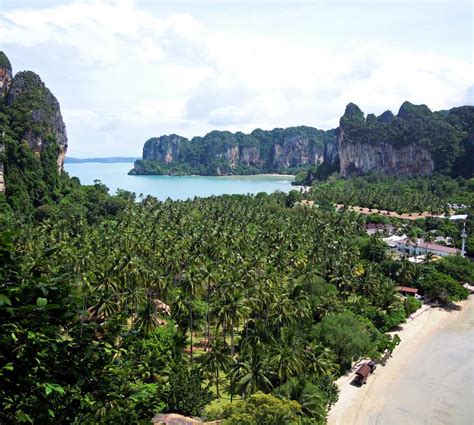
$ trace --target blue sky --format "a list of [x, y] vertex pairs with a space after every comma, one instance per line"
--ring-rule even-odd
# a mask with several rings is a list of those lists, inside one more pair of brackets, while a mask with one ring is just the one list
[[231, 1], [73, 0], [69, 1], [23, 0], [0, 0], [0, 47], [10, 58], [15, 72], [26, 69], [37, 72], [60, 101], [69, 136], [69, 156], [96, 156], [139, 155], [146, 138], [174, 132], [185, 136], [202, 135], [213, 129], [248, 132], [257, 127], [267, 129], [303, 124], [324, 128], [335, 128], [347, 102], [355, 102], [366, 112], [380, 113], [389, 108], [395, 112], [404, 100], [426, 104], [434, 110], [473, 103], [474, 72], [473, 65], [473, 6], [471, 1], [308, 1]]

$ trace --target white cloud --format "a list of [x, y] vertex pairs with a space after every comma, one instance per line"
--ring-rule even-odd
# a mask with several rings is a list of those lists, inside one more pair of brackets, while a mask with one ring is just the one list
[[11, 10], [0, 12], [0, 38], [12, 46], [30, 46], [43, 49], [45, 61], [52, 53], [47, 47], [60, 45], [78, 53], [77, 67], [70, 71], [76, 74], [77, 87], [70, 89], [87, 95], [63, 102], [60, 93], [55, 93], [62, 103], [69, 132], [71, 152], [90, 152], [84, 144], [100, 141], [104, 151], [115, 144], [128, 153], [140, 151], [144, 138], [166, 133], [181, 132], [186, 136], [202, 134], [214, 128], [249, 131], [256, 127], [269, 128], [303, 124], [327, 128], [335, 127], [347, 103], [355, 102], [366, 112], [379, 113], [390, 107], [395, 112], [404, 100], [426, 104], [433, 109], [442, 109], [464, 102], [472, 92], [473, 81], [472, 64], [467, 61], [382, 44], [360, 45], [354, 40], [337, 49], [321, 48], [315, 43], [302, 44], [288, 39], [237, 33], [204, 25], [189, 14], [154, 15], [138, 8], [134, 1], [77, 0], [72, 3], [43, 9]]

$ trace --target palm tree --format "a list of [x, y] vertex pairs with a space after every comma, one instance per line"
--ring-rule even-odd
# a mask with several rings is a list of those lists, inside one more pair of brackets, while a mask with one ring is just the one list
[[282, 383], [302, 372], [304, 366], [302, 345], [302, 341], [296, 336], [294, 328], [283, 328], [278, 341], [272, 349], [270, 355], [270, 365], [274, 371], [280, 383]]
[[211, 379], [213, 379], [216, 386], [216, 394], [218, 398], [220, 398], [219, 385], [220, 380], [219, 371], [226, 372], [230, 365], [230, 360], [229, 354], [227, 348], [220, 339], [213, 340], [205, 354], [202, 357], [202, 366], [207, 373], [211, 376]]
[[234, 388], [243, 398], [259, 390], [266, 392], [270, 391], [273, 388], [272, 381], [274, 374], [270, 368], [263, 352], [259, 348], [254, 348], [242, 358], [236, 361], [231, 370], [231, 398], [234, 392]]
[[184, 294], [186, 295], [188, 302], [189, 320], [190, 342], [190, 361], [193, 365], [193, 335], [194, 331], [193, 314], [193, 303], [197, 296], [201, 292], [202, 286], [201, 288], [202, 281], [192, 274], [192, 271], [189, 271], [181, 281], [180, 285]]
[[329, 349], [317, 343], [313, 343], [305, 350], [306, 357], [305, 362], [305, 366], [307, 369], [308, 374], [313, 374], [319, 377], [326, 376], [333, 376], [337, 372], [339, 367], [337, 363], [335, 354]]
[[428, 264], [434, 261], [436, 257], [434, 253], [430, 251], [427, 251], [423, 260], [424, 265], [425, 264]]
[[324, 399], [320, 391], [317, 386], [301, 377], [296, 377], [290, 379], [284, 384], [277, 388], [273, 391], [275, 394], [291, 400], [297, 401], [301, 405], [303, 414], [313, 419], [315, 424], [326, 424], [326, 407]]

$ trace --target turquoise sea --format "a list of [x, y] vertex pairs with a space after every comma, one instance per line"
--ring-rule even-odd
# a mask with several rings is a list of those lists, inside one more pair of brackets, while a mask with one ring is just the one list
[[161, 200], [169, 198], [176, 200], [182, 200], [195, 197], [205, 197], [224, 194], [253, 194], [261, 192], [271, 193], [277, 190], [287, 192], [293, 188], [291, 184], [293, 176], [269, 176], [265, 175], [253, 176], [236, 176], [216, 177], [194, 176], [128, 176], [128, 171], [133, 167], [133, 163], [65, 163], [65, 169], [70, 175], [78, 177], [82, 184], [93, 184], [94, 180], [99, 180], [107, 186], [112, 194], [119, 188], [140, 194], [154, 196]]

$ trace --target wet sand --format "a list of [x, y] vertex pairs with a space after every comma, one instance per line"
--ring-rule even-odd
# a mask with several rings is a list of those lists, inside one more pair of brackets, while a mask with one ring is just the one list
[[329, 425], [376, 424], [384, 425], [439, 424], [472, 424], [474, 416], [474, 331], [474, 298], [472, 295], [469, 300], [459, 303], [462, 309], [449, 311], [439, 308], [430, 308], [415, 315], [414, 319], [406, 323], [398, 333], [402, 340], [384, 367], [379, 365], [374, 374], [370, 376], [366, 385], [359, 387], [350, 385], [355, 373], [352, 372], [340, 378], [337, 383], [341, 391], [339, 400], [330, 412], [328, 420]]

